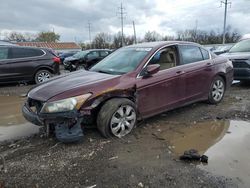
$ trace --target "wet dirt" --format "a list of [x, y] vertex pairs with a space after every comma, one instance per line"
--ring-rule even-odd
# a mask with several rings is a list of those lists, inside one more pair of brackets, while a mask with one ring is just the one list
[[[96, 129], [84, 131], [84, 141], [80, 143], [65, 145], [52, 138], [41, 138], [40, 135], [19, 140], [0, 143], [0, 156], [5, 157], [5, 171], [0, 170], [0, 185], [7, 187], [86, 187], [90, 186], [101, 187], [221, 187], [249, 187], [247, 176], [249, 150], [247, 137], [248, 123], [235, 121], [250, 121], [250, 97], [249, 92], [250, 86], [235, 85], [227, 92], [223, 101], [217, 105], [209, 105], [204, 102], [198, 103], [160, 114], [144, 121], [127, 137], [120, 139], [103, 139]], [[208, 165], [181, 162], [177, 158], [184, 151], [192, 148], [197, 149], [200, 153], [208, 155]], [[11, 96], [18, 96], [24, 91], [23, 87], [9, 88]], [[18, 120], [7, 119], [4, 123], [12, 122], [17, 125]], [[0, 159], [0, 169], [3, 165]], [[5, 112], [0, 109], [0, 114]], [[238, 129], [237, 126], [244, 127]]]
[[35, 126], [28, 122], [24, 119], [21, 112], [21, 108], [23, 104], [25, 99], [24, 97], [14, 96], [0, 96], [0, 142], [2, 141], [21, 138], [22, 137], [27, 137], [39, 132], [39, 127]]

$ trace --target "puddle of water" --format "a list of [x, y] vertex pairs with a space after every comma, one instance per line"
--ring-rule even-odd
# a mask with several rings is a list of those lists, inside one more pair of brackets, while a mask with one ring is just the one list
[[182, 155], [185, 150], [194, 149], [198, 150], [200, 154], [204, 154], [209, 157], [208, 164], [205, 165], [199, 164], [198, 167], [214, 174], [228, 177], [233, 178], [241, 182], [243, 186], [248, 187], [250, 186], [250, 123], [242, 121], [210, 121], [212, 122], [198, 123], [193, 126], [189, 127], [177, 126], [171, 131], [163, 131], [157, 135], [167, 140], [171, 146], [171, 150], [178, 156]]
[[14, 139], [22, 137], [29, 136], [38, 132], [39, 131], [39, 127], [32, 124], [26, 121], [23, 117], [21, 112], [21, 108], [25, 99], [17, 96], [0, 96], [0, 141]]
[[250, 185], [250, 123], [241, 121], [231, 121], [228, 131], [231, 134], [226, 134], [220, 141], [208, 149], [205, 153], [209, 158], [209, 162], [207, 166], [199, 165], [200, 168], [216, 174], [236, 178], [242, 182], [244, 186], [249, 187]]

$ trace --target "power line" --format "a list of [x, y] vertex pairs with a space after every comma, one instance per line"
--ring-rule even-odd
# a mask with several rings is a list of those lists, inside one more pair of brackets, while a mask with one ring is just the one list
[[119, 14], [119, 18], [121, 19], [121, 33], [122, 37], [121, 35], [121, 41], [123, 47], [124, 45], [124, 36], [123, 29], [124, 21], [124, 17], [126, 13], [124, 12], [125, 8], [124, 9], [122, 2], [121, 5], [119, 8], [119, 12], [116, 14]]
[[225, 6], [224, 14], [224, 18], [223, 33], [223, 42], [221, 43], [225, 44], [225, 38], [226, 30], [226, 26], [227, 12], [227, 6], [230, 5], [231, 7], [231, 2], [228, 2], [228, 0], [224, 0], [226, 1], [221, 1], [221, 5], [224, 4]]

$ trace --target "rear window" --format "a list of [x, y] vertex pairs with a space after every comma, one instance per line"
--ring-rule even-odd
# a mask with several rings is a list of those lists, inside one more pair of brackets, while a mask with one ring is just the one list
[[103, 57], [107, 56], [109, 53], [108, 51], [100, 51], [100, 56]]
[[210, 59], [209, 52], [206, 50], [202, 48], [200, 48], [200, 49], [202, 53], [204, 61], [205, 60]]
[[33, 57], [40, 56], [44, 55], [44, 52], [43, 51], [39, 49], [23, 48], [13, 48], [12, 47], [11, 52], [10, 58], [20, 58]]
[[188, 45], [181, 45], [179, 46], [180, 50], [180, 51], [182, 58], [183, 61], [182, 64], [187, 64], [196, 62], [201, 61], [203, 60], [203, 56], [202, 56], [200, 48], [196, 46]]
[[2, 47], [4, 48], [0, 48], [0, 60], [7, 59], [8, 57], [8, 48]]

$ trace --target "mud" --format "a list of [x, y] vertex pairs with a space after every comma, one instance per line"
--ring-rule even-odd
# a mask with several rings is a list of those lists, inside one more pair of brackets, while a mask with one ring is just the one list
[[21, 108], [24, 102], [25, 98], [20, 96], [0, 96], [0, 120], [1, 118], [0, 125], [0, 142], [2, 141], [21, 138], [22, 137], [27, 137], [39, 132], [39, 127], [35, 126], [28, 122], [24, 119], [21, 112]]
[[[249, 142], [247, 137], [249, 137], [250, 103], [249, 86], [244, 86], [237, 84], [230, 89], [226, 94], [223, 102], [218, 105], [209, 105], [203, 102], [188, 106], [164, 113], [141, 122], [131, 134], [122, 139], [103, 139], [96, 129], [90, 130], [84, 130], [85, 137], [83, 142], [76, 144], [65, 145], [52, 138], [43, 138], [39, 135], [13, 141], [7, 141], [0, 143], [0, 154], [5, 160], [4, 170], [0, 171], [0, 186], [11, 187], [86, 187], [90, 186], [101, 187], [249, 187]], [[200, 153], [208, 155], [208, 165], [181, 162], [177, 158], [185, 150], [192, 148], [197, 149]], [[18, 89], [13, 90], [12, 96], [19, 96]], [[6, 123], [15, 121], [8, 119]], [[1, 160], [0, 167], [3, 167]]]

